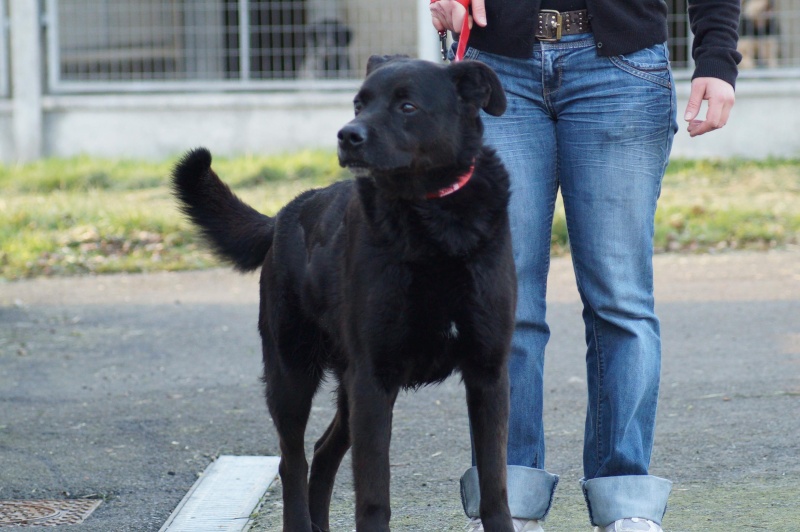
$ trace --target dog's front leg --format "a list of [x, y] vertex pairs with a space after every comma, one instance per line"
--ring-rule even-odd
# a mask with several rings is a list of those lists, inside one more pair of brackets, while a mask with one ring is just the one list
[[348, 387], [348, 394], [350, 401], [350, 421], [354, 483], [356, 499], [356, 530], [360, 532], [388, 532], [391, 513], [390, 506], [390, 469], [389, 454], [393, 406], [398, 392], [398, 388], [386, 389], [376, 378], [370, 367], [354, 371]]
[[480, 514], [484, 529], [488, 532], [514, 532], [507, 500], [506, 466], [509, 406], [509, 383], [506, 365], [493, 368], [476, 368], [462, 371], [466, 390], [468, 411], [472, 429], [474, 450], [479, 477], [480, 499]]

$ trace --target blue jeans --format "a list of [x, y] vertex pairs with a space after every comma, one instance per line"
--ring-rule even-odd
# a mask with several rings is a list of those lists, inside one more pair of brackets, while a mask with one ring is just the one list
[[[549, 510], [558, 477], [544, 471], [545, 445], [542, 419], [544, 353], [550, 332], [544, 316], [554, 205], [559, 187], [564, 201], [572, 259], [583, 309], [585, 327], [588, 404], [585, 427], [583, 488], [593, 526], [604, 526], [620, 518], [639, 517], [661, 523], [671, 485], [670, 481], [647, 474], [653, 442], [661, 358], [659, 322], [654, 312], [652, 259], [655, 209], [673, 138], [677, 128], [675, 94], [666, 45], [658, 45], [624, 56], [600, 57], [593, 37], [585, 34], [565, 37], [557, 43], [537, 43], [529, 59], [515, 59], [468, 49], [467, 58], [482, 61], [496, 70], [506, 90], [509, 108], [501, 118], [483, 114], [486, 142], [497, 150], [511, 175], [510, 219], [519, 290], [516, 327], [510, 356], [511, 400], [508, 451], [509, 501], [513, 517], [543, 519]], [[462, 479], [462, 497], [467, 514], [476, 517], [479, 500], [474, 467]]]

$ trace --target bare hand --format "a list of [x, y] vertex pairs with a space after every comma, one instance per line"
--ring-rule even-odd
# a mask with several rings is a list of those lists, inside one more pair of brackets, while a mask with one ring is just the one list
[[[687, 130], [692, 138], [720, 128], [726, 124], [735, 101], [735, 95], [733, 87], [728, 83], [718, 78], [706, 77], [700, 77], [692, 80], [690, 96], [684, 118], [689, 124]], [[703, 100], [708, 102], [705, 120], [696, 120]]]
[[[467, 14], [467, 10], [458, 0], [435, 0], [430, 5], [433, 25], [438, 32], [448, 31], [459, 33], [461, 29], [464, 18]], [[469, 22], [472, 27], [473, 22], [479, 26], [484, 27], [487, 25], [484, 0], [471, 0], [472, 14]]]

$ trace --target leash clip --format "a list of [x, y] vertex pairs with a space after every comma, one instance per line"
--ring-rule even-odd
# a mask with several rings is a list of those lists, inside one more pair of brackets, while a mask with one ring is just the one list
[[[467, 41], [469, 37], [470, 29], [469, 18], [470, 4], [471, 0], [455, 0], [467, 9], [463, 20], [457, 48], [455, 55], [455, 61], [461, 61], [464, 57]], [[448, 57], [447, 48], [447, 31], [439, 31], [440, 49], [443, 61], [447, 61]], [[439, 0], [430, 0], [431, 5]]]

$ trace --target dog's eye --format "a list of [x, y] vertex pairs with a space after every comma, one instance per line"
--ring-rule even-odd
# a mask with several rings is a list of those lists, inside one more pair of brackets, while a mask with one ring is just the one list
[[354, 114], [357, 115], [359, 114], [363, 107], [363, 106], [362, 102], [358, 101], [355, 101], [354, 104]]
[[416, 112], [418, 108], [413, 104], [408, 102], [405, 102], [400, 105], [400, 110], [404, 113], [408, 114]]

